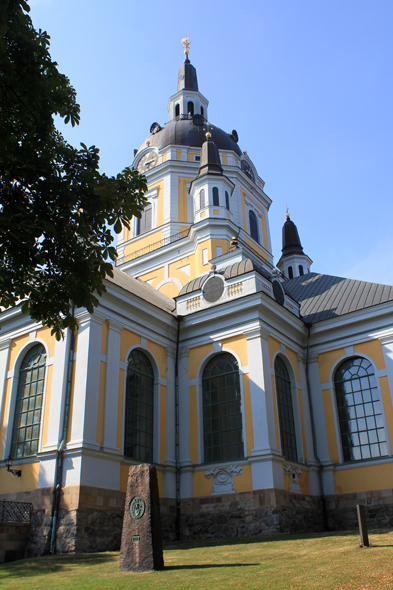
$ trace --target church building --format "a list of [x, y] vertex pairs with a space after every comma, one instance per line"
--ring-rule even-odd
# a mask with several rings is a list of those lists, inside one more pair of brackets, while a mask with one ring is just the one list
[[[148, 178], [147, 204], [140, 219], [133, 217], [130, 230], [124, 229], [118, 240], [116, 265], [93, 314], [77, 308], [78, 330], [59, 341], [17, 307], [0, 313], [0, 499], [33, 504], [28, 556], [49, 552], [114, 550], [119, 548], [129, 465], [150, 462], [157, 467], [164, 541], [212, 538], [286, 532], [305, 532], [356, 528], [356, 504], [364, 504], [369, 526], [393, 526], [393, 287], [321, 274], [312, 270], [312, 260], [303, 250], [297, 227], [288, 213], [282, 229], [282, 253], [275, 267], [268, 224], [271, 202], [254, 163], [239, 145], [237, 131], [227, 132], [209, 123], [209, 102], [199, 90], [196, 69], [190, 62], [186, 43], [184, 63], [180, 66], [176, 91], [168, 100], [168, 124], [152, 123], [149, 135], [135, 152], [132, 165]], [[312, 243], [305, 248], [312, 255]]]

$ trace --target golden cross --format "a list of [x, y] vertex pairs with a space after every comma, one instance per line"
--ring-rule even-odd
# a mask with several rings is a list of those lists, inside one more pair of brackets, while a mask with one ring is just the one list
[[188, 37], [186, 37], [181, 40], [181, 41], [183, 44], [184, 49], [184, 53], [187, 55], [189, 54], [189, 50], [190, 42], [188, 41]]
[[286, 218], [288, 219], [290, 218], [288, 204], [286, 204]]

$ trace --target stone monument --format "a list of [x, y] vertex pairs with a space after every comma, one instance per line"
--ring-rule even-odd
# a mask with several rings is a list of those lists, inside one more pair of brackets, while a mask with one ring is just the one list
[[164, 569], [162, 542], [159, 498], [156, 467], [146, 464], [129, 467], [129, 472], [124, 514], [119, 567], [119, 572], [142, 572]]

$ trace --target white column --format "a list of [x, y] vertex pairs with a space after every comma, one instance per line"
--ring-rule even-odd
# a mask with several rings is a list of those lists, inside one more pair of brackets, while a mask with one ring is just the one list
[[[3, 423], [2, 409], [5, 409], [6, 379], [7, 375], [8, 361], [11, 342], [12, 340], [8, 338], [0, 341], [0, 424]], [[7, 440], [4, 441], [3, 457], [0, 459], [5, 459], [7, 455]]]
[[179, 403], [179, 458], [181, 471], [180, 480], [180, 494], [181, 498], [193, 497], [193, 472], [192, 461], [190, 455], [190, 419], [189, 396], [189, 374], [188, 361], [189, 349], [184, 349], [179, 352], [178, 371]]
[[164, 463], [165, 468], [164, 473], [164, 497], [169, 498], [176, 498], [176, 464], [175, 447], [176, 425], [175, 396], [175, 365], [176, 353], [173, 348], [167, 347], [166, 350], [166, 455]]
[[47, 438], [46, 444], [42, 448], [43, 452], [56, 450], [62, 438], [62, 435], [65, 405], [65, 401], [67, 389], [68, 363], [69, 359], [71, 335], [69, 330], [67, 330], [63, 339], [56, 342], [54, 355], [52, 380], [50, 396], [46, 395], [46, 400], [50, 399]]
[[318, 457], [322, 465], [322, 482], [323, 488], [322, 493], [326, 495], [335, 494], [336, 492], [334, 474], [334, 466], [329, 454], [327, 432], [326, 427], [326, 423], [320, 379], [318, 361], [319, 354], [311, 354], [309, 357], [309, 373], [310, 393], [312, 401], [312, 408], [315, 427], [316, 443], [316, 449]]
[[303, 413], [303, 420], [305, 433], [306, 447], [304, 450], [307, 454], [307, 458], [306, 463], [309, 468], [309, 487], [311, 495], [320, 495], [320, 481], [318, 473], [320, 468], [319, 464], [315, 456], [310, 409], [309, 401], [308, 388], [305, 363], [305, 355], [302, 353], [297, 353], [298, 364], [300, 377], [301, 394]]
[[79, 323], [74, 386], [71, 439], [66, 448], [70, 449], [81, 446], [99, 450], [100, 446], [97, 442], [97, 427], [100, 369], [102, 329], [102, 323], [105, 318], [97, 312], [91, 315], [85, 310], [76, 315]]
[[393, 333], [390, 333], [383, 336], [379, 337], [381, 343], [386, 367], [389, 386], [392, 402], [393, 404]]
[[117, 446], [117, 431], [119, 380], [120, 350], [120, 336], [122, 325], [114, 320], [107, 320], [108, 326], [106, 371], [105, 374], [105, 391], [104, 414], [103, 440], [101, 450], [114, 453], [119, 454], [120, 450]]

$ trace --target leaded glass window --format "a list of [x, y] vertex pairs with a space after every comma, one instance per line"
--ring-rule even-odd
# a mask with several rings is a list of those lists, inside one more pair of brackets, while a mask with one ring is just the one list
[[130, 353], [128, 358], [126, 388], [125, 419], [124, 450], [124, 455], [142, 462], [153, 463], [153, 457], [154, 389], [154, 375], [153, 368], [147, 356], [140, 350], [136, 349]]
[[207, 364], [202, 376], [204, 457], [205, 462], [229, 460], [243, 458], [244, 453], [239, 372], [238, 364], [235, 358], [229, 353], [222, 353], [212, 358]]
[[287, 460], [298, 461], [296, 438], [296, 433], [294, 417], [291, 384], [290, 376], [283, 360], [278, 356], [275, 361], [275, 375], [277, 399], [280, 431], [282, 453]]
[[340, 428], [341, 439], [344, 461], [359, 460], [386, 456], [388, 452], [383, 415], [383, 409], [372, 365], [367, 359], [355, 357], [345, 361], [340, 365], [335, 374], [335, 388]]
[[249, 212], [249, 218], [250, 234], [253, 239], [257, 242], [259, 243], [258, 226], [257, 222], [257, 218], [255, 214], [251, 209]]
[[11, 447], [10, 455], [14, 458], [18, 458], [37, 454], [38, 450], [42, 406], [45, 378], [46, 353], [43, 345], [39, 344], [29, 350], [23, 360], [19, 372], [18, 387], [14, 419]]

